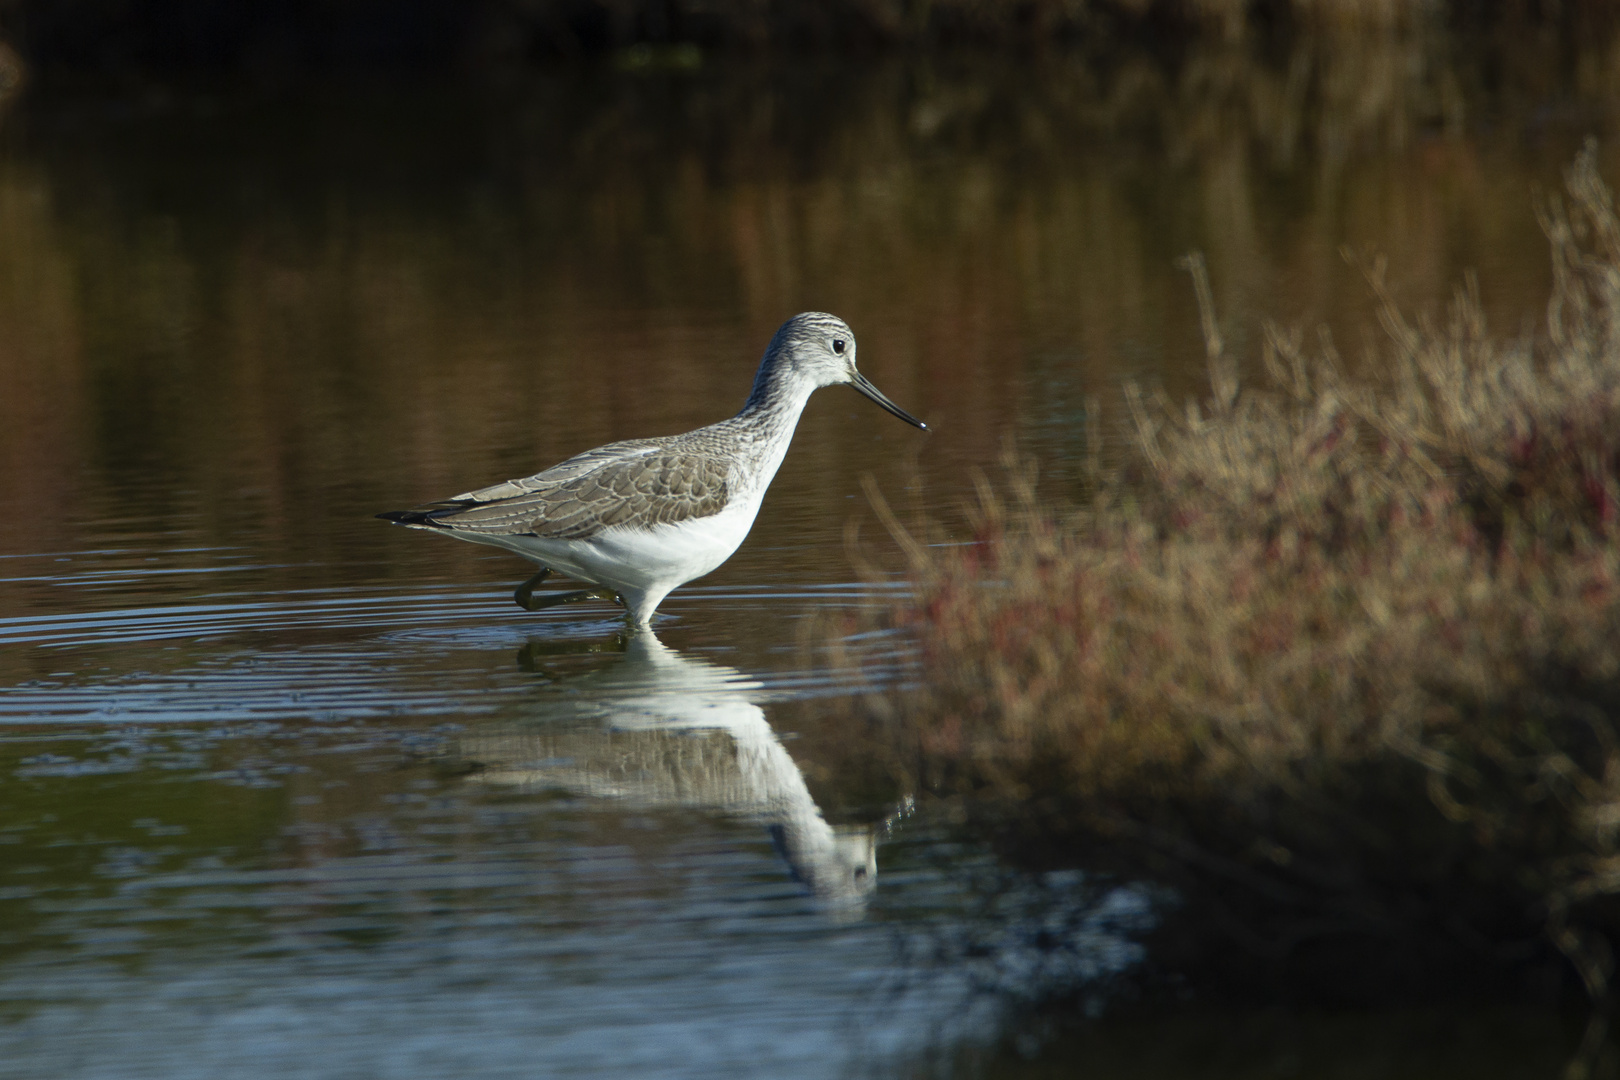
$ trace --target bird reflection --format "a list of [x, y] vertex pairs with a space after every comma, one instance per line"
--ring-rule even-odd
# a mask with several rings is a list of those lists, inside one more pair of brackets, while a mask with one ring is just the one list
[[[871, 826], [835, 827], [828, 823], [808, 791], [803, 776], [753, 699], [762, 687], [733, 668], [681, 655], [645, 631], [618, 642], [623, 659], [604, 668], [558, 682], [558, 693], [545, 710], [545, 722], [470, 734], [461, 740], [463, 756], [480, 767], [471, 777], [478, 782], [609, 798], [647, 809], [675, 807], [716, 812], [764, 824], [793, 875], [817, 897], [841, 905], [862, 904], [876, 883], [875, 832]], [[524, 668], [535, 668], [555, 650], [535, 641], [519, 657]]]

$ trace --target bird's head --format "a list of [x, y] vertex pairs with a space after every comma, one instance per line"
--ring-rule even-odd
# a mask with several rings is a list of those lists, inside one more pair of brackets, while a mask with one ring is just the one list
[[790, 318], [775, 334], [767, 348], [760, 375], [761, 380], [786, 377], [814, 388], [841, 384], [850, 385], [897, 417], [925, 431], [927, 425], [899, 407], [873, 385], [856, 367], [857, 344], [853, 332], [843, 320], [823, 312], [805, 312]]

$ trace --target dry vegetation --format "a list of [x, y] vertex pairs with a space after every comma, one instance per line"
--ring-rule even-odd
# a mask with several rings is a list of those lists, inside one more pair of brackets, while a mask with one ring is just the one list
[[[970, 544], [925, 545], [888, 517], [908, 553], [915, 597], [883, 618], [916, 638], [922, 663], [917, 687], [866, 701], [864, 751], [881, 746], [891, 767], [926, 789], [959, 796], [1002, 825], [1008, 850], [1044, 864], [1092, 860], [1104, 848], [1181, 886], [1190, 908], [1248, 952], [1307, 981], [1355, 997], [1358, 977], [1379, 995], [1410, 973], [1365, 951], [1378, 940], [1432, 975], [1440, 959], [1475, 958], [1474, 972], [1523, 968], [1556, 945], [1596, 999], [1607, 995], [1620, 881], [1620, 224], [1589, 148], [1568, 174], [1569, 198], [1542, 204], [1557, 280], [1540, 341], [1492, 338], [1470, 290], [1461, 290], [1444, 319], [1409, 322], [1387, 301], [1382, 309], [1393, 376], [1376, 386], [1347, 379], [1329, 347], [1272, 329], [1264, 352], [1271, 388], [1239, 387], [1211, 317], [1206, 318], [1212, 395], [1203, 405], [1134, 399], [1135, 452], [1121, 468], [1094, 466], [1095, 488], [1084, 506], [1059, 511], [1041, 500], [1030, 464], [1010, 461], [1006, 480], [982, 484]], [[1190, 265], [1208, 316], [1208, 291], [1196, 259]]]

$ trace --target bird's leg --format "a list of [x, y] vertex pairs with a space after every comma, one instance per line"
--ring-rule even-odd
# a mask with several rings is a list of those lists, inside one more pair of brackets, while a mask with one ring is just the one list
[[542, 567], [539, 571], [529, 579], [516, 588], [514, 595], [514, 600], [519, 607], [525, 610], [537, 610], [533, 603], [533, 590], [552, 574], [550, 568]]
[[539, 597], [534, 596], [534, 590], [550, 576], [553, 571], [543, 566], [536, 574], [519, 586], [514, 593], [514, 599], [518, 606], [527, 611], [536, 611], [555, 606], [595, 599], [611, 600], [623, 605], [623, 599], [615, 590], [605, 587], [562, 593], [543, 594]]

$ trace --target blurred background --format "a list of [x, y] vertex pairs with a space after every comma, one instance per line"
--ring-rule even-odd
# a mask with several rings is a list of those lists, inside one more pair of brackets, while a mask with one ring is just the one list
[[[1611, 184], [1620, 171], [1620, 16], [1602, 0], [777, 0], [167, 0], [0, 0], [0, 876], [0, 1076], [828, 1075], [973, 1072], [1061, 1076], [1077, 1056], [1123, 1075], [1302, 1075], [1344, 1061], [1342, 1075], [1523, 1075], [1557, 1068], [1581, 1029], [1557, 987], [1438, 1010], [1410, 1002], [1280, 1024], [1266, 1011], [1091, 1029], [1079, 1042], [1048, 1041], [1032, 1001], [1091, 985], [1096, 1014], [1110, 1015], [1162, 897], [1105, 877], [1009, 882], [944, 816], [907, 819], [905, 794], [828, 767], [815, 702], [860, 691], [807, 640], [863, 596], [845, 533], [853, 521], [884, 561], [860, 478], [948, 523], [1010, 437], [1035, 455], [1055, 493], [1076, 479], [1093, 395], [1111, 441], [1126, 379], [1184, 397], [1203, 388], [1203, 346], [1182, 253], [1205, 252], [1227, 349], [1254, 373], [1265, 320], [1329, 336], [1350, 366], [1377, 365], [1375, 307], [1350, 254], [1386, 256], [1393, 295], [1412, 313], [1436, 315], [1471, 274], [1497, 334], [1539, 334], [1551, 275], [1534, 210], [1590, 136]], [[721, 571], [671, 596], [660, 632], [685, 674], [626, 653], [607, 608], [524, 616], [506, 598], [528, 568], [511, 558], [387, 527], [370, 516], [534, 470], [609, 440], [682, 431], [734, 412], [773, 329], [806, 308], [849, 320], [872, 381], [936, 430], [925, 438], [841, 389], [816, 396], [749, 541]], [[749, 739], [757, 707], [801, 774], [811, 813], [876, 844], [879, 887], [851, 909], [816, 893], [770, 809], [693, 785], [681, 799], [637, 784], [692, 745], [608, 738], [630, 672], [668, 695], [719, 694]], [[568, 732], [570, 749], [537, 761], [487, 760], [507, 730]], [[896, 642], [844, 643], [870, 662]]]

